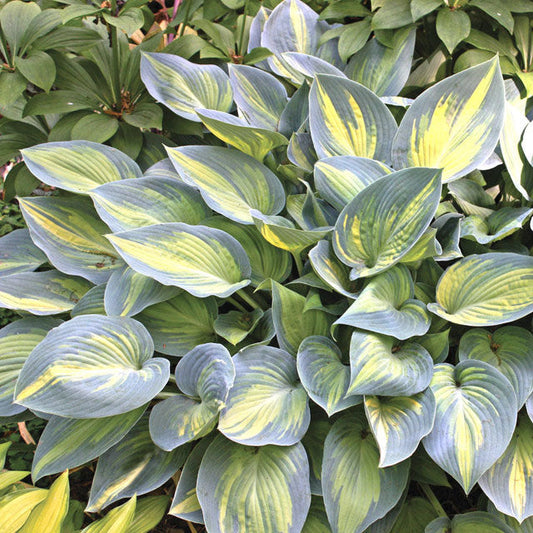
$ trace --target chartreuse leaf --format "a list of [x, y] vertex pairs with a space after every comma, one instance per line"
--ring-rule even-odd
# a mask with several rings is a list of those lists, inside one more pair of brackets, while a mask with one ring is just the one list
[[286, 352], [277, 348], [257, 345], [243, 349], [233, 357], [236, 375], [234, 384], [230, 391], [224, 408], [221, 412], [218, 427], [219, 431], [232, 440], [248, 446], [263, 446], [269, 444], [289, 446], [298, 442], [306, 432], [310, 421], [310, 414], [306, 392], [298, 380], [295, 358]]
[[518, 408], [521, 408], [533, 391], [533, 334], [526, 329], [514, 326], [506, 326], [496, 330], [492, 333], [484, 329], [477, 328], [468, 330], [461, 338], [458, 353], [460, 361], [471, 359], [484, 361], [495, 367], [507, 377], [513, 386], [517, 399]]
[[[198, 474], [197, 493], [207, 528], [210, 533], [233, 533], [236, 526], [241, 531], [258, 531], [282, 533], [296, 533], [301, 531], [310, 505], [309, 474], [308, 460], [302, 445], [298, 443], [293, 446], [262, 446], [258, 448], [244, 446], [230, 441], [219, 435], [208, 448], [202, 460]], [[265, 512], [269, 508], [276, 512]]]
[[355, 330], [351, 337], [350, 352], [351, 379], [347, 394], [366, 394], [386, 396], [410, 396], [425, 390], [431, 381], [433, 370], [433, 360], [425, 348], [414, 342], [407, 342], [400, 345], [394, 338]]
[[250, 209], [256, 209], [266, 215], [275, 215], [281, 211], [285, 203], [285, 195], [282, 184], [273, 172], [252, 157], [229, 148], [212, 146], [186, 146], [168, 149], [169, 156], [176, 169], [185, 182], [198, 188], [209, 207], [232, 220], [244, 224], [252, 224], [253, 220], [250, 214]]
[[515, 518], [520, 522], [533, 515], [533, 424], [525, 412], [521, 412], [518, 417], [517, 425], [510, 443], [504, 453], [488, 471], [480, 478], [479, 483], [485, 493], [500, 511]]
[[91, 201], [82, 197], [37, 197], [33, 198], [19, 198], [19, 204], [34, 243], [45, 252], [50, 262], [58, 269], [67, 274], [83, 277], [96, 284], [105, 283], [114, 270], [123, 266], [122, 260], [103, 234], [108, 233], [109, 229], [97, 216]]
[[486, 512], [478, 511], [468, 513], [455, 515], [451, 521], [448, 517], [437, 518], [426, 526], [425, 533], [513, 533], [513, 530], [501, 520], [495, 516]]
[[81, 533], [129, 533], [132, 531], [131, 527], [136, 510], [137, 498], [135, 494], [132, 498], [125, 503], [111, 510], [105, 517], [90, 524], [90, 525], [83, 529]]
[[435, 413], [435, 399], [430, 389], [423, 392], [410, 396], [381, 397], [377, 396], [365, 396], [364, 402], [366, 415], [371, 429], [380, 450], [380, 468], [387, 467], [401, 462], [410, 457], [417, 448], [422, 438], [432, 430]]
[[351, 279], [370, 276], [388, 268], [402, 259], [421, 237], [429, 225], [436, 211], [440, 199], [441, 183], [441, 172], [433, 169], [405, 169], [386, 176], [363, 189], [344, 209], [339, 216], [333, 235], [333, 244], [335, 252], [342, 262], [352, 267]]
[[379, 449], [371, 433], [363, 413], [359, 411], [345, 415], [335, 422], [328, 435], [325, 442], [322, 472], [322, 483], [325, 507], [333, 533], [361, 533], [395, 506], [400, 498], [407, 483], [409, 471], [409, 461], [383, 469], [379, 468]]
[[48, 422], [40, 438], [32, 464], [32, 477], [34, 482], [45, 476], [53, 474], [82, 465], [98, 457], [122, 439], [138, 420], [146, 409], [146, 405], [120, 415], [93, 419], [75, 419], [52, 416]]
[[0, 330], [0, 416], [5, 417], [17, 414], [23, 411], [24, 407], [12, 403], [13, 399], [16, 381], [23, 366], [29, 354], [44, 338], [49, 330], [61, 324], [61, 320], [50, 318], [24, 318], [12, 322]]
[[533, 311], [533, 303], [531, 296], [533, 289], [533, 257], [512, 253], [488, 253], [480, 255], [471, 255], [458, 261], [445, 270], [438, 283], [436, 293], [437, 302], [428, 304], [428, 310], [453, 323], [474, 326], [491, 326], [513, 321], [527, 315]]
[[17, 533], [23, 525], [34, 508], [47, 498], [48, 490], [35, 488], [33, 489], [21, 490], [8, 493], [0, 498], [0, 531]]
[[69, 486], [68, 471], [65, 471], [62, 475], [53, 482], [44, 500], [35, 507], [34, 507], [22, 528], [18, 530], [21, 533], [33, 533], [37, 531], [44, 533], [55, 533], [60, 530], [69, 508]]
[[[135, 320], [124, 317], [107, 317], [99, 315], [83, 315], [72, 319], [53, 329], [31, 353], [21, 371], [15, 390], [15, 398], [18, 403], [43, 412], [67, 417], [82, 418], [101, 418], [128, 412], [148, 402], [165, 386], [169, 376], [169, 361], [162, 358], [153, 358], [153, 342], [144, 326]], [[65, 350], [64, 346], [69, 346], [71, 350]]]
[[232, 91], [228, 77], [222, 69], [214, 65], [202, 65], [194, 63], [176, 55], [157, 53], [144, 53], [141, 60], [141, 77], [149, 93], [158, 101], [162, 103], [176, 114], [191, 121], [201, 122], [195, 112], [196, 108], [212, 109], [229, 112], [233, 104]]
[[72, 309], [70, 314], [72, 318], [79, 315], [96, 314], [106, 315], [104, 305], [104, 295], [106, 287], [105, 283], [93, 287], [90, 289], [83, 295]]
[[185, 292], [169, 300], [149, 307], [136, 317], [141, 322], [145, 325], [154, 341], [155, 347], [157, 351], [168, 355], [183, 356], [197, 345], [214, 341], [216, 336], [214, 325], [218, 310], [215, 298], [197, 298]]
[[414, 285], [409, 271], [406, 266], [399, 264], [371, 279], [349, 309], [334, 323], [347, 325], [402, 339], [423, 335], [428, 331], [431, 321], [423, 302], [414, 299]]
[[30, 147], [21, 151], [25, 162], [30, 171], [41, 181], [48, 185], [78, 193], [87, 193], [96, 187], [105, 183], [131, 178], [139, 178], [142, 173], [138, 165], [130, 158], [115, 148], [92, 142], [80, 140], [75, 141], [51, 142]]
[[182, 222], [189, 224], [197, 224], [210, 215], [211, 211], [205, 204], [198, 191], [176, 179], [169, 177], [151, 176], [132, 180], [109, 183], [92, 190], [90, 194], [99, 215], [113, 231], [122, 231], [159, 223]]
[[365, 86], [379, 96], [395, 96], [399, 94], [408, 79], [412, 62], [415, 42], [415, 31], [409, 27], [397, 32], [394, 37], [394, 44], [390, 47], [384, 45], [374, 38], [367, 42], [363, 48], [352, 56], [345, 71], [347, 77]]
[[295, 292], [276, 282], [272, 282], [272, 308], [274, 325], [278, 342], [281, 348], [296, 356], [301, 342], [307, 337], [314, 335], [328, 335], [330, 323], [329, 318], [325, 312], [321, 310], [311, 310], [305, 311], [305, 307], [306, 301], [305, 297]]
[[322, 407], [330, 416], [351, 406], [356, 405], [362, 402], [362, 398], [357, 396], [346, 396], [350, 380], [350, 369], [348, 365], [343, 364], [341, 351], [333, 341], [324, 336], [308, 336], [300, 345], [297, 357], [297, 364], [298, 374], [302, 384], [312, 400]]
[[258, 308], [250, 312], [232, 311], [219, 315], [215, 321], [214, 326], [216, 333], [234, 346], [238, 344], [246, 338], [258, 325], [264, 314], [262, 310]]
[[516, 397], [509, 381], [498, 370], [484, 362], [475, 360], [461, 361], [456, 367], [446, 363], [436, 365], [431, 385], [431, 389], [435, 395], [437, 408], [433, 431], [423, 441], [424, 447], [433, 460], [460, 483], [467, 494], [486, 470], [492, 466], [505, 450], [511, 439], [515, 425], [517, 408]]
[[163, 223], [109, 235], [108, 238], [128, 264], [139, 273], [152, 278], [165, 285], [173, 285], [184, 289], [198, 297], [215, 296], [226, 297], [250, 283], [251, 266], [245, 252], [238, 241], [223, 231], [199, 225], [191, 225], [183, 223]]
[[321, 74], [315, 77], [309, 97], [309, 121], [310, 131], [317, 154], [321, 158], [332, 156], [352, 155], [386, 162], [390, 160], [392, 141], [397, 129], [396, 123], [391, 113], [375, 94], [365, 87], [353, 81], [333, 76]]
[[0, 307], [17, 310], [24, 310], [36, 315], [52, 315], [71, 310], [85, 293], [90, 289], [91, 283], [81, 278], [69, 276], [56, 270], [37, 272], [23, 272], [0, 278]]
[[417, 166], [443, 168], [443, 182], [448, 182], [461, 177], [475, 169], [485, 161], [494, 150], [503, 125], [504, 99], [503, 82], [497, 58], [491, 60], [451, 76], [429, 88], [416, 99], [407, 111], [398, 129], [392, 148], [393, 167], [398, 168]]
[[164, 286], [153, 279], [140, 274], [129, 267], [125, 267], [122, 269], [114, 272], [110, 278], [106, 286], [104, 298], [104, 302], [106, 314], [110, 316], [134, 316], [150, 305], [156, 304], [172, 298], [181, 292], [180, 288], [174, 287]]
[[368, 185], [391, 172], [391, 169], [381, 162], [363, 157], [349, 156], [336, 156], [324, 158], [316, 162], [314, 169], [315, 186], [320, 195], [333, 206], [340, 211], [360, 192]]
[[254, 67], [229, 63], [229, 70], [230, 81], [234, 94], [234, 98], [240, 113], [251, 126], [277, 131], [280, 117], [287, 103], [287, 93], [285, 88], [273, 75]]
[[242, 152], [251, 156], [259, 161], [263, 161], [268, 152], [277, 147], [288, 144], [287, 138], [281, 134], [270, 130], [251, 126], [244, 120], [227, 113], [219, 111], [203, 109], [197, 109], [196, 112], [208, 130], [220, 139], [228, 144], [233, 146]]
[[170, 452], [166, 452], [157, 447], [151, 439], [148, 426], [148, 415], [144, 415], [122, 440], [99, 457], [86, 511], [96, 512], [121, 499], [150, 492], [162, 485], [181, 467], [190, 450], [189, 445], [182, 446]]
[[38, 267], [47, 262], [47, 258], [44, 254], [32, 241], [27, 227], [21, 229], [17, 229], [0, 238], [0, 274], [2, 277], [21, 272], [30, 272], [36, 270]]
[[147, 533], [153, 530], [160, 523], [167, 511], [169, 502], [169, 497], [163, 494], [164, 495], [158, 495], [148, 496], [137, 501], [134, 518], [127, 531], [127, 533]]
[[165, 450], [170, 451], [187, 442], [197, 439], [206, 435], [215, 428], [219, 412], [225, 405], [226, 399], [235, 379], [235, 369], [231, 356], [225, 347], [219, 344], [210, 343], [199, 345], [185, 355], [178, 363], [175, 374], [177, 385], [183, 394], [174, 395], [153, 407], [150, 417], [150, 432], [152, 439], [156, 445]]

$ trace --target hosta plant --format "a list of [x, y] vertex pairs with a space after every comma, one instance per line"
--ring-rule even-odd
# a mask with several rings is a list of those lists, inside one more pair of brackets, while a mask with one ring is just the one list
[[[22, 151], [27, 167], [40, 181], [57, 189], [56, 195], [19, 199], [27, 227], [1, 238], [0, 306], [20, 312], [21, 319], [0, 330], [0, 414], [14, 420], [36, 415], [49, 420], [37, 447], [31, 473], [35, 481], [99, 458], [86, 511], [97, 512], [116, 502], [153, 491], [181, 471], [169, 514], [204, 525], [211, 532], [278, 532], [527, 531], [533, 519], [533, 336], [530, 329], [533, 300], [531, 126], [517, 88], [503, 78], [496, 58], [449, 77], [410, 100], [399, 96], [408, 78], [413, 54], [412, 36], [405, 33], [403, 54], [383, 59], [380, 69], [366, 69], [366, 59], [345, 64], [332, 46], [318, 44], [325, 27], [312, 10], [296, 0], [288, 0], [253, 20], [250, 39], [275, 53], [256, 67], [199, 65], [169, 54], [144, 54], [140, 73], [149, 93], [171, 111], [211, 132], [213, 144], [167, 147], [168, 157], [143, 172], [131, 158], [111, 147], [84, 141], [46, 143]], [[443, 508], [435, 495], [451, 486], [463, 495], [463, 506]]]

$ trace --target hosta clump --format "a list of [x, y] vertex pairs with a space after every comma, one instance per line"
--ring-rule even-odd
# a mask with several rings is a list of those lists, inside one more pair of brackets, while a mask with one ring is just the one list
[[[405, 71], [387, 63], [395, 90], [377, 91], [374, 71], [359, 71], [357, 82], [349, 78], [356, 71], [317, 45], [323, 25], [313, 12], [295, 0], [282, 3], [270, 14], [262, 10], [252, 26], [252, 39], [266, 45], [278, 34], [292, 38], [259, 68], [235, 65], [225, 71], [163, 54], [146, 54], [141, 69], [148, 92], [179, 115], [206, 126], [204, 144], [167, 148], [169, 158], [142, 172], [133, 161], [113, 148], [80, 141], [44, 144], [23, 151], [26, 163], [38, 179], [59, 189], [58, 196], [20, 199], [27, 227], [2, 239], [0, 304], [26, 315], [0, 332], [0, 415], [29, 417], [28, 408], [49, 420], [34, 457], [34, 480], [99, 458], [87, 510], [96, 512], [119, 500], [156, 490], [181, 469], [170, 514], [206, 525], [208, 532], [400, 531], [413, 515], [423, 514], [429, 532], [472, 525], [510, 532], [510, 524], [532, 520], [533, 346], [529, 315], [533, 310], [533, 260], [528, 251], [532, 186], [525, 173], [503, 178], [501, 167], [490, 170], [490, 193], [483, 173], [499, 144], [505, 165], [528, 169], [503, 124], [509, 119], [502, 76], [495, 59], [436, 83], [411, 102], [397, 96], [406, 81]], [[476, 512], [443, 517], [429, 486], [447, 486], [456, 482], [469, 494], [478, 483], [491, 502]]]

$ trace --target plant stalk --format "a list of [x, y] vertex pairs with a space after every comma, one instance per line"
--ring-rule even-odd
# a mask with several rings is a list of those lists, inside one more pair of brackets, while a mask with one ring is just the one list
[[261, 306], [249, 295], [243, 290], [245, 289], [241, 289], [236, 292], [237, 296], [238, 295], [249, 305], [254, 309], [261, 309]]
[[439, 516], [448, 518], [447, 514], [430, 487], [427, 483], [418, 483], [424, 493]]
[[184, 35], [185, 30], [186, 26], [188, 26], [189, 22], [190, 12], [191, 8], [192, 0], [188, 0], [187, 2], [184, 20], [181, 25], [181, 27], [179, 33], [178, 38]]
[[231, 297], [228, 297], [227, 300], [230, 303], [240, 311], [246, 313], [247, 311], [244, 306], [239, 303], [238, 301]]
[[301, 277], [303, 273], [303, 268], [304, 268], [300, 253], [298, 252], [293, 252], [292, 254], [294, 258], [299, 276]]

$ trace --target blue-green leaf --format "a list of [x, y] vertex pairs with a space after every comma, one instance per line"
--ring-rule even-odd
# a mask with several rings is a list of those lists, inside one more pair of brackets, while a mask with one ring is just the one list
[[35, 270], [47, 261], [47, 258], [41, 250], [32, 242], [29, 232], [27, 228], [15, 230], [0, 238], [0, 273], [2, 277], [21, 272], [30, 272]]

